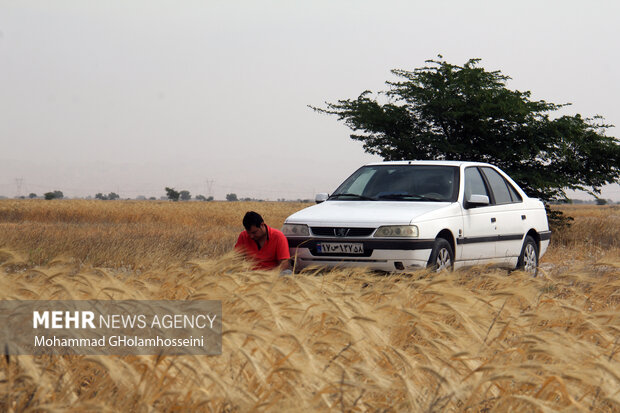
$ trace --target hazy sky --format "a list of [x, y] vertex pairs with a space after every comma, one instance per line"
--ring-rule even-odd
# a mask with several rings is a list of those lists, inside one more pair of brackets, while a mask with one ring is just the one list
[[[620, 125], [619, 80], [620, 3], [613, 1], [336, 1], [188, 1], [0, 0], [0, 195], [37, 194], [57, 189], [72, 197], [114, 191], [125, 197], [164, 195], [165, 185], [222, 199], [231, 191], [241, 197], [282, 198], [313, 198], [316, 192], [330, 192], [361, 164], [380, 159], [364, 153], [361, 144], [349, 139], [350, 130], [333, 117], [315, 113], [306, 106], [358, 96], [364, 90], [384, 90], [392, 68], [413, 69], [440, 53], [450, 62], [460, 64], [476, 56], [487, 70], [499, 70], [513, 78], [507, 87], [532, 91], [534, 98], [558, 103], [573, 102], [565, 112], [604, 116], [609, 123]], [[605, 189], [603, 197], [620, 200], [620, 185]], [[617, 137], [618, 127], [607, 132]]]

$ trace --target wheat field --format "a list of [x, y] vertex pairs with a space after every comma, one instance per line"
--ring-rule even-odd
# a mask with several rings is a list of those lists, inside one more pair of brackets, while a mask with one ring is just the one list
[[620, 412], [620, 208], [616, 206], [564, 206], [560, 208], [575, 219], [571, 226], [554, 232], [548, 253], [541, 261], [540, 277], [486, 267], [436, 274], [425, 272], [382, 276], [359, 269], [303, 273], [285, 277], [269, 271], [250, 271], [247, 263], [229, 251], [242, 227], [240, 221], [246, 210], [260, 211], [268, 224], [278, 228], [289, 214], [308, 205], [299, 203], [98, 201], [0, 200], [0, 299], [126, 299], [223, 300], [223, 350], [220, 356], [5, 356], [0, 359], [0, 411], [203, 411], [207, 412], [394, 411], [428, 412], [547, 411]]

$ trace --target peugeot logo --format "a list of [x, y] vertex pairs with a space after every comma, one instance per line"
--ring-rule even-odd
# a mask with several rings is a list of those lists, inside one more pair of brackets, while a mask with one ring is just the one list
[[348, 236], [350, 229], [348, 228], [334, 228], [334, 232], [335, 236], [341, 237], [345, 237]]

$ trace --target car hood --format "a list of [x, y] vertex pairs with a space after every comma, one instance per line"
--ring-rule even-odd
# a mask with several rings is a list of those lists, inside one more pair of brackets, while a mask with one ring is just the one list
[[386, 225], [406, 225], [421, 220], [423, 216], [434, 211], [447, 208], [452, 204], [448, 202], [422, 202], [400, 201], [327, 201], [304, 209], [288, 217], [284, 223], [307, 224], [313, 226], [343, 226], [358, 227]]

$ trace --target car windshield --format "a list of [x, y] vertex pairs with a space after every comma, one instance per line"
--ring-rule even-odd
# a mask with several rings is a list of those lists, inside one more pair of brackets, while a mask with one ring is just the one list
[[348, 200], [422, 201], [439, 202], [455, 202], [458, 195], [459, 167], [438, 165], [374, 165], [363, 167], [359, 169], [339, 186], [329, 199]]

